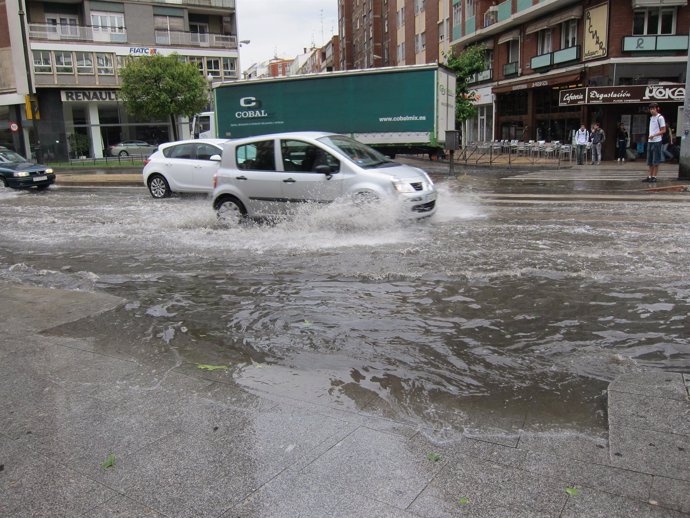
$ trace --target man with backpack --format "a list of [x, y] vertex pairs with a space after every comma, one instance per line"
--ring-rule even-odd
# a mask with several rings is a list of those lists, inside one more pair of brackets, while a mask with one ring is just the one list
[[665, 119], [659, 112], [659, 105], [656, 103], [651, 103], [649, 106], [650, 115], [647, 150], [647, 162], [649, 169], [649, 176], [642, 182], [648, 182], [653, 183], [657, 182], [657, 178], [658, 168], [661, 161], [661, 157], [662, 137], [667, 131]]
[[602, 145], [605, 141], [605, 134], [603, 130], [600, 126], [598, 122], [595, 122], [593, 130], [591, 134], [592, 152], [592, 165], [601, 165], [601, 155]]
[[589, 141], [589, 133], [586, 128], [584, 122], [578, 131], [576, 131], [574, 139], [577, 151], [577, 165], [583, 165], [587, 145]]

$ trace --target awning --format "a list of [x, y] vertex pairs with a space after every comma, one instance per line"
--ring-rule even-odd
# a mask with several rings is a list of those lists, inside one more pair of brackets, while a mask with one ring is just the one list
[[520, 31], [519, 29], [515, 29], [515, 30], [505, 33], [498, 39], [498, 43], [499, 45], [505, 43], [507, 43], [514, 40], [519, 40], [520, 38]]
[[517, 82], [508, 85], [504, 85], [493, 87], [493, 93], [505, 93], [515, 91], [531, 89], [573, 83], [580, 81], [580, 72], [575, 72], [573, 73], [535, 78], [533, 78], [527, 81]]
[[566, 10], [561, 11], [550, 17], [538, 20], [528, 25], [525, 30], [525, 34], [529, 34], [550, 28], [572, 19], [580, 19], [583, 14], [583, 10], [582, 5], [577, 5]]

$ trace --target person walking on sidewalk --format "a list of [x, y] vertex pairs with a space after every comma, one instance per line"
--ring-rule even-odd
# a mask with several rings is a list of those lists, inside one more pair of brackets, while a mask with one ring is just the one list
[[601, 165], [601, 155], [602, 145], [605, 140], [605, 134], [603, 130], [600, 126], [598, 122], [595, 122], [593, 130], [591, 135], [592, 151], [592, 165]]
[[648, 182], [652, 183], [657, 182], [658, 167], [661, 161], [661, 154], [662, 138], [667, 129], [665, 119], [659, 112], [659, 105], [656, 103], [650, 103], [649, 108], [650, 114], [648, 143], [647, 150], [647, 164], [649, 167], [649, 176], [642, 182]]
[[622, 121], [618, 126], [616, 137], [617, 155], [617, 161], [623, 163], [625, 162], [626, 155], [627, 151], [627, 147], [628, 133]]
[[585, 124], [581, 124], [580, 128], [575, 134], [575, 141], [577, 152], [577, 165], [583, 165], [585, 157], [586, 147], [589, 141], [589, 133], [586, 128]]

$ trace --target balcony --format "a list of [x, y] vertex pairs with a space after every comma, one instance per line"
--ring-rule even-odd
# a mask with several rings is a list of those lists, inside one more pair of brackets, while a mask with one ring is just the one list
[[548, 53], [536, 56], [531, 59], [530, 65], [533, 70], [536, 70], [552, 66], [553, 53]]
[[582, 48], [579, 45], [575, 46], [562, 49], [553, 53], [553, 64], [558, 65], [581, 59], [580, 58], [580, 48]]
[[519, 12], [527, 9], [531, 7], [532, 7], [532, 0], [517, 0], [517, 11]]
[[512, 14], [512, 0], [506, 0], [498, 5], [498, 22], [501, 22], [510, 18]]
[[508, 77], [517, 75], [519, 70], [518, 63], [519, 62], [510, 62], [512, 63], [508, 63], [503, 66], [503, 73], [504, 77]]
[[127, 33], [125, 28], [106, 28], [86, 26], [42, 24], [29, 23], [29, 38], [33, 40], [66, 41], [102, 42], [115, 43], [127, 43]]
[[[187, 7], [209, 7], [235, 10], [235, 0], [185, 0], [184, 5]], [[178, 0], [159, 0], [158, 3], [178, 6], [182, 3]]]
[[688, 47], [689, 39], [688, 35], [632, 35], [623, 38], [623, 51], [628, 52], [682, 51], [687, 51]]
[[476, 31], [476, 17], [472, 17], [465, 20], [465, 34], [470, 34]]
[[237, 48], [237, 37], [233, 35], [202, 33], [178, 31], [155, 30], [155, 39], [156, 45], [184, 46], [193, 47], [229, 48]]
[[484, 15], [484, 23], [483, 27], [485, 28], [498, 22], [498, 6], [490, 6]]
[[475, 74], [469, 78], [469, 83], [478, 83], [491, 80], [492, 78], [492, 69], [487, 69]]

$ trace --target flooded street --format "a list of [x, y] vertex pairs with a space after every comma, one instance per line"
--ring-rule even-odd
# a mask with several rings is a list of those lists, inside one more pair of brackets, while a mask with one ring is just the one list
[[91, 337], [104, 354], [131, 356], [152, 368], [189, 364], [230, 365], [229, 375], [247, 390], [361, 411], [440, 429], [569, 429], [597, 433], [606, 429], [605, 388], [619, 374], [651, 367], [687, 372], [690, 361], [690, 259], [688, 255], [690, 203], [660, 200], [500, 199], [441, 180], [438, 212], [431, 220], [413, 223], [395, 221], [384, 206], [369, 214], [346, 206], [306, 207], [300, 216], [274, 224], [250, 224], [234, 230], [217, 226], [209, 201], [201, 196], [154, 201], [143, 188], [55, 188], [42, 194], [0, 190], [0, 279], [47, 287], [102, 291], [125, 298], [128, 304], [112, 312], [53, 330], [56, 334]]

